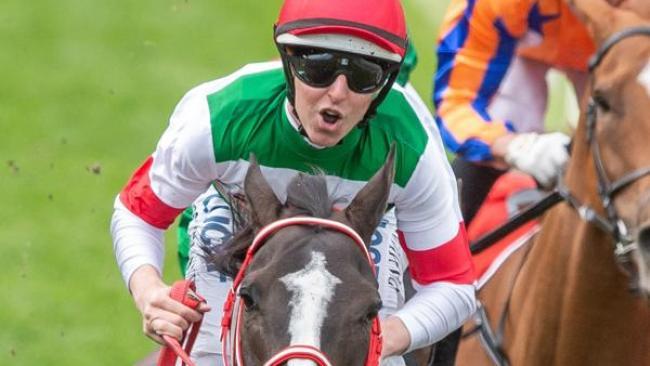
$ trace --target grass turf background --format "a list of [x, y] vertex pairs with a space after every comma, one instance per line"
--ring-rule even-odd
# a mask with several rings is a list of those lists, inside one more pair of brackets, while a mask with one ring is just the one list
[[[157, 347], [141, 334], [140, 318], [123, 283], [114, 260], [108, 229], [113, 200], [130, 174], [153, 149], [176, 102], [191, 86], [232, 72], [245, 63], [278, 57], [270, 35], [281, 1], [243, 0], [116, 0], [109, 2], [70, 0], [0, 0], [0, 223], [0, 365], [131, 365]], [[420, 60], [411, 80], [425, 101], [429, 102], [434, 61], [433, 49], [439, 21], [447, 0], [403, 0], [412, 39]], [[180, 276], [175, 257], [174, 231], [168, 233], [165, 278], [169, 283]]]

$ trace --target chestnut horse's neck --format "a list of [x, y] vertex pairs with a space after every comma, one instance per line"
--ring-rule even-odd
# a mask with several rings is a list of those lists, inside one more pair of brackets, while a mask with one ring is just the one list
[[[631, 365], [650, 365], [650, 338], [648, 334], [650, 327], [650, 308], [627, 291], [627, 278], [619, 269], [614, 258], [612, 238], [592, 224], [583, 221], [573, 207], [563, 203], [548, 213], [544, 220], [542, 230], [533, 245], [527, 263], [523, 268], [512, 294], [509, 326], [506, 327], [505, 344], [506, 352], [513, 365], [608, 365], [612, 364]], [[596, 172], [584, 130], [585, 123], [581, 123], [574, 139], [574, 147], [565, 178], [566, 186], [577, 199], [603, 213], [597, 189]], [[636, 342], [629, 339], [641, 340]]]

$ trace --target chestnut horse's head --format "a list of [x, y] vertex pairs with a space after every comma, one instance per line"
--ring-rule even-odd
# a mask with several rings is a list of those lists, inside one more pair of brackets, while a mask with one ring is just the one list
[[[284, 205], [277, 199], [253, 157], [245, 179], [245, 190], [249, 211], [249, 227], [238, 234], [230, 245], [214, 259], [221, 271], [233, 276], [240, 271], [238, 291], [242, 312], [235, 326], [239, 330], [240, 348], [241, 359], [235, 361], [250, 365], [261, 365], [277, 359], [283, 365], [286, 359], [279, 357], [290, 347], [289, 358], [301, 358], [298, 351], [294, 351], [297, 345], [315, 349], [334, 365], [363, 365], [369, 354], [373, 325], [378, 328], [376, 319], [381, 303], [373, 268], [366, 249], [371, 237], [385, 211], [393, 176], [394, 148], [388, 156], [386, 163], [358, 193], [344, 211], [333, 211], [324, 175], [298, 174], [287, 187], [287, 200]], [[308, 365], [307, 361], [290, 360], [288, 364]], [[242, 262], [245, 252], [251, 259]], [[314, 364], [325, 365], [317, 360]]]
[[[574, 6], [592, 32], [599, 48], [591, 63], [591, 84], [587, 112], [575, 137], [574, 161], [588, 161], [589, 171], [595, 171], [599, 203], [603, 208], [604, 216], [611, 227], [611, 234], [615, 237], [617, 257], [633, 278], [633, 286], [645, 296], [650, 298], [650, 23], [631, 11], [612, 7], [606, 0], [572, 0]], [[628, 1], [631, 5], [650, 7], [650, 5]]]

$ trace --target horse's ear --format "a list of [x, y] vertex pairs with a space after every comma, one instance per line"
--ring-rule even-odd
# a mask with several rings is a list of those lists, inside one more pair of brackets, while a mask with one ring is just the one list
[[249, 160], [250, 164], [244, 182], [244, 189], [250, 210], [250, 217], [254, 226], [258, 228], [266, 225], [278, 219], [281, 213], [282, 205], [264, 177], [253, 153], [251, 153]]
[[568, 3], [589, 29], [597, 44], [601, 44], [614, 33], [618, 31], [624, 26], [629, 26], [643, 22], [639, 16], [628, 9], [626, 1], [612, 0], [568, 0]]
[[387, 157], [385, 164], [357, 194], [348, 207], [344, 211], [345, 218], [358, 233], [359, 233], [366, 243], [369, 243], [372, 235], [385, 212], [387, 204], [390, 188], [393, 182], [395, 171], [394, 167], [395, 153], [395, 145], [393, 144]]

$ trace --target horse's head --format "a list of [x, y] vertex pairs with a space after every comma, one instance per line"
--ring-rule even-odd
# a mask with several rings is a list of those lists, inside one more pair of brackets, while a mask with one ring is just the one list
[[[392, 150], [384, 166], [358, 193], [344, 211], [332, 211], [324, 175], [298, 174], [287, 187], [287, 200], [284, 205], [279, 201], [262, 174], [260, 168], [253, 157], [245, 179], [245, 191], [249, 207], [250, 227], [234, 238], [231, 252], [224, 251], [217, 260], [218, 265], [231, 275], [242, 266], [242, 251], [248, 249], [254, 236], [253, 246], [255, 253], [242, 274], [238, 293], [244, 308], [238, 326], [241, 333], [241, 354], [246, 365], [261, 365], [289, 346], [304, 345], [320, 350], [335, 365], [362, 365], [368, 353], [372, 325], [381, 305], [373, 269], [366, 251], [372, 235], [385, 211], [389, 192], [393, 179], [394, 150]], [[327, 220], [330, 224], [295, 224], [283, 225], [266, 234], [269, 229], [291, 217], [308, 217]], [[264, 243], [258, 245], [261, 236]]]
[[[604, 216], [612, 229], [610, 233], [615, 237], [617, 256], [624, 264], [635, 280], [633, 286], [638, 288], [646, 297], [650, 296], [650, 108], [650, 23], [632, 12], [612, 7], [604, 0], [573, 0], [574, 5], [594, 35], [599, 48], [591, 63], [591, 84], [589, 105], [575, 137], [574, 162], [584, 162], [583, 172], [592, 175], [598, 186], [590, 189], [598, 194], [595, 204], [603, 207]], [[650, 6], [638, 2], [647, 10]], [[622, 1], [633, 5], [635, 1]]]

